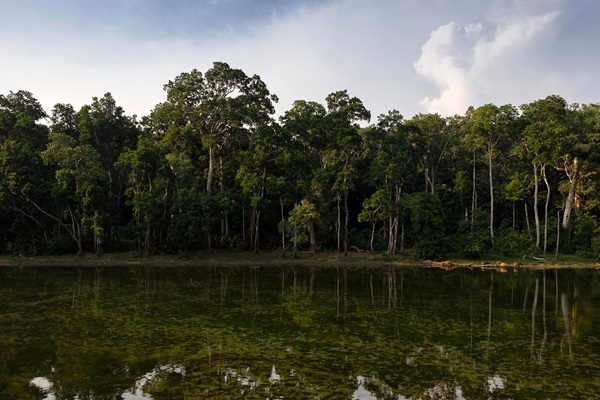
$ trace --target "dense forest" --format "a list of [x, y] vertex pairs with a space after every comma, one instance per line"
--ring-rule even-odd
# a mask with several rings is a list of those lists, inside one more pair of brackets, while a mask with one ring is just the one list
[[437, 114], [419, 114], [407, 119], [394, 109], [374, 120], [361, 101], [344, 90], [329, 94], [323, 103], [300, 100], [276, 119], [274, 105], [277, 100], [258, 75], [250, 76], [219, 61], [204, 73], [197, 70], [183, 73], [164, 85], [167, 98], [145, 117], [128, 116], [109, 93], [76, 110], [70, 104], [57, 103], [48, 115], [33, 94], [23, 90], [0, 96], [0, 252], [7, 254], [47, 254], [130, 251], [147, 254], [234, 249], [282, 249], [286, 251], [329, 249], [345, 253], [359, 249], [435, 259], [454, 253], [472, 257], [491, 252], [514, 257], [563, 253], [595, 258], [600, 252], [600, 176], [600, 104], [569, 104], [557, 94], [519, 106], [488, 104], [445, 119]]

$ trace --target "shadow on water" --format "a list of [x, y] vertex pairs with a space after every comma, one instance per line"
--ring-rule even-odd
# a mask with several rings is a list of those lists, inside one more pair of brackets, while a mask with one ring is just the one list
[[143, 266], [128, 268], [7, 268], [0, 271], [0, 399], [108, 399], [251, 398], [283, 399], [314, 398], [367, 399], [594, 398], [600, 389], [597, 377], [600, 370], [600, 276], [596, 270], [443, 270], [419, 268], [277, 267], [162, 268]]

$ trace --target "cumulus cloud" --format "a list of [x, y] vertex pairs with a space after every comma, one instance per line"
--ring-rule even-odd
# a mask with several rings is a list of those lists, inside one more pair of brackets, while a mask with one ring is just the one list
[[[276, 110], [282, 115], [297, 98], [322, 102], [330, 92], [345, 89], [362, 100], [374, 117], [395, 108], [408, 118], [418, 112], [463, 113], [469, 105], [513, 103], [517, 105], [554, 93], [582, 102], [596, 101], [600, 88], [597, 78], [598, 55], [592, 51], [600, 31], [600, 7], [591, 0], [495, 0], [488, 2], [469, 0], [303, 0], [291, 3], [284, 0], [250, 3], [240, 0], [217, 0], [211, 3], [175, 1], [168, 4], [158, 0], [111, 0], [111, 7], [102, 7], [75, 0], [44, 1], [32, 0], [25, 2], [0, 2], [0, 14], [12, 16], [0, 28], [0, 36], [11, 38], [0, 42], [0, 53], [6, 56], [0, 66], [0, 94], [22, 89], [31, 91], [48, 112], [58, 102], [72, 103], [76, 109], [109, 91], [128, 114], [146, 115], [158, 103], [165, 100], [163, 85], [181, 73], [196, 68], [204, 72], [216, 61], [223, 61], [250, 74], [259, 74], [270, 90], [281, 98]], [[468, 25], [449, 21], [480, 22]]]
[[538, 15], [528, 16], [517, 16], [501, 19], [489, 37], [485, 35], [483, 23], [464, 25], [452, 22], [435, 29], [421, 49], [420, 59], [413, 64], [417, 73], [434, 84], [439, 90], [439, 95], [435, 97], [424, 97], [421, 102], [428, 112], [437, 112], [443, 115], [459, 114], [464, 113], [469, 106], [477, 106], [489, 102], [495, 103], [517, 101], [535, 95], [544, 96], [562, 85], [558, 72], [554, 71], [546, 65], [542, 65], [545, 54], [545, 45], [559, 27], [557, 21], [561, 14], [557, 11], [550, 11]]

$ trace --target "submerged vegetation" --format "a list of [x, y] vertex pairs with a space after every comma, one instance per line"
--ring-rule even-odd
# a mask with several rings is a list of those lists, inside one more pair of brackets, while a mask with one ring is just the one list
[[333, 250], [338, 254], [363, 251], [437, 260], [449, 257], [479, 258], [491, 253], [504, 258], [554, 258], [559, 254], [595, 260], [600, 252], [599, 220], [600, 104], [569, 104], [556, 94], [521, 106], [488, 104], [445, 119], [438, 114], [419, 114], [407, 119], [394, 109], [373, 121], [362, 101], [343, 90], [327, 95], [324, 104], [300, 99], [277, 119], [273, 118], [276, 99], [258, 75], [250, 76], [219, 61], [204, 73], [194, 70], [179, 75], [165, 85], [166, 99], [145, 117], [128, 116], [109, 93], [76, 110], [69, 104], [57, 103], [49, 115], [30, 92], [19, 91], [0, 96], [0, 254], [31, 255], [136, 252], [143, 255], [205, 253], [228, 249], [247, 250], [277, 250], [293, 256], [299, 251]]
[[5, 399], [34, 399], [115, 398], [138, 400], [221, 398], [273, 399], [324, 398], [357, 399], [477, 399], [486, 398], [541, 399], [594, 398], [600, 389], [599, 372], [600, 359], [598, 314], [600, 274], [595, 270], [525, 270], [517, 274], [463, 269], [448, 271], [420, 268], [352, 268], [234, 267], [223, 265], [219, 268], [168, 268], [135, 266], [120, 268], [0, 268], [0, 398]]

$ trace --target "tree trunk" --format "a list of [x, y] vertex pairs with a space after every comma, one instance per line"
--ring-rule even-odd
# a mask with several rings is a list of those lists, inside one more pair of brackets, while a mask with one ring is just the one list
[[390, 215], [389, 220], [389, 226], [388, 247], [388, 252], [390, 255], [394, 254], [395, 250], [395, 241], [394, 228], [395, 226], [398, 222], [398, 218]]
[[516, 201], [513, 200], [512, 205], [512, 228], [513, 232], [515, 230], [516, 218]]
[[284, 206], [282, 196], [280, 196], [281, 219], [281, 233], [282, 247], [282, 251], [286, 252], [285, 251], [285, 225], [284, 210]]
[[151, 228], [151, 221], [149, 213], [145, 213], [146, 226], [145, 233], [145, 241], [144, 245], [145, 249], [145, 254], [147, 257], [150, 253], [150, 248]]
[[348, 234], [349, 218], [348, 197], [348, 193], [349, 191], [347, 187], [345, 190], [344, 198], [345, 212], [344, 233], [344, 255], [347, 256], [348, 254]]
[[374, 250], [373, 244], [374, 240], [375, 226], [376, 225], [373, 221], [372, 225], [372, 229], [370, 243], [370, 250], [373, 254]]
[[313, 255], [316, 251], [316, 239], [314, 223], [312, 220], [310, 223], [309, 233], [310, 231], [310, 250]]
[[531, 237], [530, 221], [529, 220], [528, 208], [527, 203], [524, 203], [525, 213], [527, 229], [527, 231], [530, 237]]
[[246, 243], [246, 230], [245, 211], [245, 206], [246, 205], [242, 204], [242, 241], [245, 249]]
[[212, 183], [214, 171], [214, 161], [213, 148], [211, 145], [209, 148], [209, 166], [207, 178], [207, 183], [206, 190], [207, 188], [207, 193], [211, 193], [212, 187]]
[[249, 230], [250, 236], [250, 250], [253, 251], [254, 249], [254, 242], [255, 222], [255, 207], [251, 207], [250, 222]]
[[254, 239], [254, 243], [253, 248], [254, 246], [254, 253], [257, 254], [259, 253], [259, 224], [261, 211], [257, 210], [256, 212], [255, 227]]
[[[293, 242], [293, 252], [292, 257], [295, 257], [297, 254], [298, 248], [297, 243], [298, 245], [298, 240], [297, 223], [296, 218], [294, 218], [294, 222], [293, 233], [294, 237]], [[297, 202], [295, 205], [296, 208], [297, 204]], [[295, 275], [295, 270], [294, 272], [294, 277]]]
[[494, 230], [493, 226], [494, 220], [494, 200], [493, 181], [492, 176], [493, 178], [492, 163], [492, 149], [488, 150], [489, 173], [490, 200], [490, 235], [493, 246], [494, 242]]
[[[565, 206], [562, 224], [563, 228], [567, 230], [572, 211], [577, 187], [579, 179], [580, 169], [579, 159], [576, 156], [573, 161], [573, 174], [567, 174], [570, 184], [568, 195]], [[565, 164], [565, 171], [567, 171], [567, 167]]]
[[67, 205], [68, 210], [71, 221], [70, 226], [66, 224], [59, 218], [49, 213], [43, 209], [36, 203], [30, 199], [26, 199], [27, 201], [43, 214], [49, 217], [55, 221], [67, 231], [71, 237], [75, 242], [78, 248], [78, 255], [81, 256], [83, 255], [82, 243], [81, 232], [81, 227], [79, 222], [68, 204]]
[[338, 192], [337, 197], [337, 252], [339, 253], [341, 250], [341, 210], [340, 208], [341, 198]]
[[401, 244], [400, 251], [402, 252], [404, 251], [405, 233], [404, 223], [402, 223], [401, 228]]
[[473, 159], [472, 180], [472, 194], [471, 215], [471, 223], [473, 229], [475, 211], [477, 207], [477, 202], [476, 181], [476, 160], [475, 153], [474, 151]]
[[390, 224], [389, 229], [388, 251], [390, 255], [396, 254], [397, 250], [398, 229], [399, 221], [398, 210], [398, 206], [400, 201], [401, 193], [401, 188], [397, 184], [394, 190], [394, 198], [393, 200], [396, 207], [393, 208], [396, 209], [395, 215], [389, 217]]
[[[559, 224], [557, 224], [557, 235], [555, 251], [555, 260], [557, 260], [558, 256], [559, 247], [560, 239], [560, 229], [561, 225]], [[560, 211], [561, 210], [557, 211], [557, 221], [560, 221]]]
[[538, 203], [539, 185], [538, 168], [538, 164], [534, 162], [533, 166], [534, 176], [534, 214], [536, 229], [536, 245], [539, 249], [541, 242], [540, 221], [539, 218]]
[[548, 211], [550, 199], [550, 187], [546, 174], [546, 167], [544, 164], [541, 169], [541, 173], [547, 189], [547, 193], [545, 205], [545, 214], [544, 218], [545, 223], [544, 232], [544, 244], [543, 251], [544, 257], [546, 256], [547, 246], [548, 223]]

